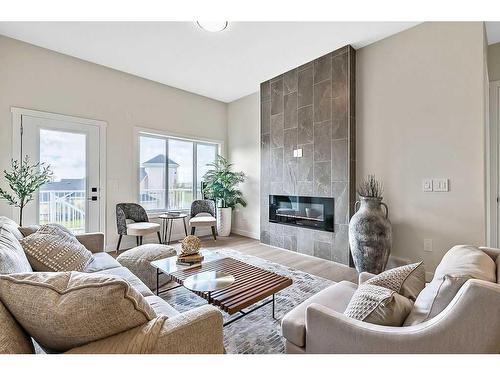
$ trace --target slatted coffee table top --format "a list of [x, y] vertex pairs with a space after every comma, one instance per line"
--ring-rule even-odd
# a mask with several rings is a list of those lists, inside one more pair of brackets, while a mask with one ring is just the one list
[[[235, 277], [235, 281], [231, 286], [211, 293], [209, 302], [219, 307], [228, 313], [233, 314], [270, 296], [291, 285], [293, 281], [289, 278], [257, 267], [229, 257], [208, 262], [203, 264], [199, 267], [180, 270], [170, 274], [172, 280], [180, 284], [188, 277], [200, 272], [209, 271], [219, 271], [227, 273]], [[193, 292], [200, 296], [208, 300], [208, 292]]]

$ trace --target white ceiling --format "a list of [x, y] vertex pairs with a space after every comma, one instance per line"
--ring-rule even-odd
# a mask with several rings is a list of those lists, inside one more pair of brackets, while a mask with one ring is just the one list
[[347, 44], [357, 49], [418, 24], [414, 22], [231, 22], [225, 31], [218, 33], [209, 33], [201, 29], [193, 22], [0, 22], [0, 34], [148, 79], [225, 102], [230, 102], [258, 90], [259, 83]]

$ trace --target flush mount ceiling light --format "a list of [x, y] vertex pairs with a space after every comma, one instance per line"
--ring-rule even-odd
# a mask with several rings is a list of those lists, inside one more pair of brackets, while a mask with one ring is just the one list
[[202, 29], [206, 31], [213, 32], [218, 32], [222, 31], [227, 28], [228, 24], [228, 21], [196, 21], [197, 25]]

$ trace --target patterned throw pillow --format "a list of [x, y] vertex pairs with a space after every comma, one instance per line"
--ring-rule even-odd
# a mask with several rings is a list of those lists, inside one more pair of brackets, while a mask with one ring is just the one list
[[146, 323], [157, 316], [143, 296], [125, 280], [118, 276], [75, 272], [34, 272], [20, 274], [0, 275], [0, 299], [15, 319], [24, 329], [31, 336], [48, 352], [60, 352], [128, 330]]
[[374, 324], [388, 326], [401, 326], [411, 311], [413, 304], [411, 300], [389, 289], [375, 285], [365, 284], [360, 285], [352, 297], [344, 313], [345, 316], [358, 320]]
[[387, 288], [405, 297], [415, 301], [419, 293], [425, 286], [425, 271], [423, 262], [420, 262], [391, 269], [381, 273], [366, 281], [365, 284], [374, 285]]
[[38, 231], [22, 239], [20, 242], [26, 254], [31, 265], [35, 271], [46, 272], [83, 271], [93, 259], [92, 253], [83, 246], [70, 231], [58, 224], [45, 224]]

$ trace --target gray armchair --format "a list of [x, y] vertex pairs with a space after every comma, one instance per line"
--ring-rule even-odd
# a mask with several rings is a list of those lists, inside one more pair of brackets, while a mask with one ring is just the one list
[[216, 239], [216, 223], [217, 225], [215, 202], [212, 200], [204, 199], [206, 200], [195, 200], [191, 205], [191, 210], [189, 224], [191, 227], [191, 234], [194, 235], [195, 233], [196, 227], [211, 227], [212, 233], [215, 241]]
[[144, 208], [138, 204], [134, 203], [120, 203], [116, 205], [116, 211], [117, 229], [119, 236], [119, 238], [116, 250], [118, 252], [123, 235], [127, 235], [136, 236], [136, 240], [137, 246], [142, 245], [144, 235], [151, 234], [156, 232], [160, 243], [161, 243], [160, 224], [154, 223], [150, 223], [148, 216]]

